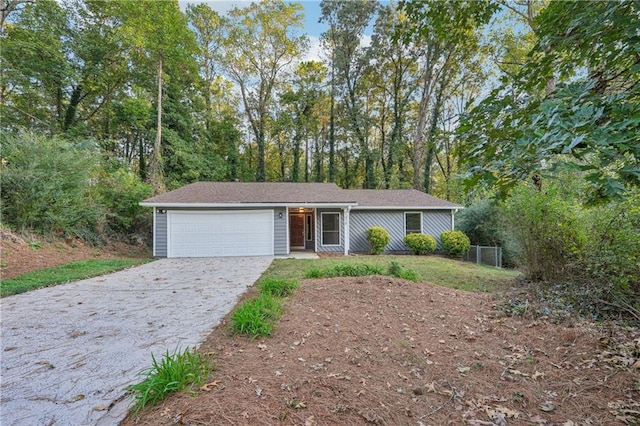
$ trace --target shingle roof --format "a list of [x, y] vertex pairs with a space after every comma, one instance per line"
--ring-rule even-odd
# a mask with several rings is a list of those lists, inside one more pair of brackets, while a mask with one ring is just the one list
[[357, 208], [387, 207], [392, 208], [408, 207], [437, 208], [461, 208], [462, 206], [432, 196], [417, 190], [343, 190], [333, 183], [286, 183], [266, 182], [258, 183], [236, 182], [197, 182], [143, 201], [142, 205], [157, 206], [187, 205], [256, 204], [334, 204], [351, 205]]
[[335, 203], [354, 204], [353, 198], [349, 198], [346, 193], [333, 183], [286, 183], [264, 182], [257, 183], [235, 182], [197, 182], [163, 194], [147, 199], [144, 203], [195, 204], [254, 203], [267, 203], [271, 204], [286, 203]]
[[357, 203], [357, 208], [364, 207], [417, 207], [440, 208], [461, 208], [461, 206], [414, 189], [391, 189], [387, 190], [346, 190]]

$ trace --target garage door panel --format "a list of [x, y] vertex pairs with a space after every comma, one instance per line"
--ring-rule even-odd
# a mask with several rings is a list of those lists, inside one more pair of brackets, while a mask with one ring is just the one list
[[257, 211], [194, 212], [169, 212], [168, 223], [168, 257], [205, 257], [273, 255], [274, 229], [273, 219], [274, 215], [273, 210], [261, 210]]

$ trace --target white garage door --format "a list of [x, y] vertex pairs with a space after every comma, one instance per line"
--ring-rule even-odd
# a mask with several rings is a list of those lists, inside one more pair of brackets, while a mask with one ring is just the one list
[[191, 212], [168, 211], [168, 257], [208, 257], [273, 255], [274, 248], [274, 210], [255, 210], [257, 211]]

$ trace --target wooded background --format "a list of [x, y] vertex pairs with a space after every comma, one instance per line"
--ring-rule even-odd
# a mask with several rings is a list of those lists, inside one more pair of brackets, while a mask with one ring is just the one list
[[548, 280], [576, 270], [600, 282], [614, 278], [620, 288], [639, 287], [640, 79], [640, 3], [632, 1], [434, 1], [383, 3], [369, 0], [321, 1], [322, 56], [305, 61], [310, 44], [304, 32], [301, 4], [273, 0], [250, 4], [221, 16], [204, 3], [181, 8], [177, 1], [1, 0], [0, 126], [3, 225], [45, 233], [76, 235], [97, 242], [112, 236], [147, 232], [149, 214], [136, 204], [147, 196], [197, 181], [261, 181], [334, 182], [344, 188], [415, 188], [470, 207], [459, 215], [458, 225], [477, 243], [503, 245], [508, 263], [525, 268], [530, 278]]

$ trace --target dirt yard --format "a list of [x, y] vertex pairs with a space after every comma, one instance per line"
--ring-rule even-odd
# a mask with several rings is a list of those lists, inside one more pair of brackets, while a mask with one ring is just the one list
[[230, 335], [224, 323], [212, 332], [200, 349], [215, 356], [217, 368], [210, 382], [194, 393], [175, 394], [159, 405], [128, 418], [123, 425], [315, 425], [380, 424], [393, 425], [576, 425], [639, 424], [640, 415], [640, 334], [635, 330], [599, 328], [591, 324], [566, 323], [558, 326], [541, 319], [531, 321], [501, 316], [496, 296], [452, 290], [429, 284], [419, 284], [383, 277], [306, 280], [285, 305], [285, 312], [271, 338], [255, 340]]
[[60, 265], [76, 261], [91, 259], [110, 259], [147, 258], [151, 256], [149, 249], [143, 246], [120, 243], [113, 243], [105, 247], [98, 248], [89, 246], [78, 239], [72, 239], [51, 241], [33, 236], [23, 237], [3, 228], [0, 232], [0, 276], [4, 279], [9, 279], [22, 274], [36, 270]]

